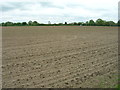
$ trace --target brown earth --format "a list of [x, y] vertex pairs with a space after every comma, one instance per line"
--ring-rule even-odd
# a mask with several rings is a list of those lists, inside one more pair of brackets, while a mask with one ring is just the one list
[[77, 26], [73, 27], [67, 26], [62, 27], [58, 26], [40, 26], [42, 27], [36, 26], [26, 26], [21, 27], [23, 26], [19, 27], [2, 27], [3, 42], [2, 63], [2, 84], [3, 88], [22, 88], [20, 87], [29, 88], [40, 88], [44, 87], [51, 88], [67, 88], [65, 87], [74, 88], [100, 88], [113, 87], [113, 88], [117, 86], [117, 76], [118, 72], [117, 68], [118, 52], [118, 37], [117, 33], [118, 33], [117, 27], [94, 27], [90, 26], [86, 27], [82, 26]]

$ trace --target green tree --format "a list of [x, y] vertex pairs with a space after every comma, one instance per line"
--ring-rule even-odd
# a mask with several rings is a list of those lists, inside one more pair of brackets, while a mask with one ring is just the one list
[[6, 26], [4, 22], [3, 21], [2, 26]]
[[78, 23], [76, 22], [72, 23], [75, 25], [78, 25]]
[[106, 21], [105, 24], [105, 26], [115, 26], [117, 24], [115, 22], [111, 21]]
[[19, 22], [15, 24], [18, 26], [20, 26], [23, 25]]
[[65, 25], [67, 25], [67, 22], [65, 22]]
[[15, 23], [12, 24], [15, 26], [19, 26], [23, 25], [19, 22]]
[[89, 22], [87, 21], [83, 24], [88, 26], [89, 24]]
[[39, 25], [40, 24], [36, 21], [33, 21], [32, 25], [35, 26]]
[[97, 19], [96, 21], [96, 25], [100, 26], [104, 26], [106, 21], [105, 21], [101, 19]]
[[114, 26], [115, 24], [116, 23], [112, 21], [108, 21], [109, 25], [110, 26]]
[[120, 20], [118, 20], [117, 25], [120, 26]]
[[28, 24], [26, 22], [22, 22], [23, 27], [24, 26]]
[[96, 23], [92, 20], [90, 20], [89, 23], [90, 26], [94, 26], [95, 24]]
[[29, 21], [28, 24], [29, 25], [31, 26], [33, 23], [32, 21]]
[[4, 26], [13, 26], [13, 23], [8, 21], [9, 22], [4, 23]]
[[58, 23], [58, 25], [63, 25], [63, 23]]
[[84, 23], [82, 22], [78, 22], [78, 25], [82, 25]]

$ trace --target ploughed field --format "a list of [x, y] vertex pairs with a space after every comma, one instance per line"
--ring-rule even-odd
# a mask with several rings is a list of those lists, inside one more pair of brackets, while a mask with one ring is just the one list
[[68, 88], [66, 87], [73, 88], [88, 88], [86, 87], [93, 88], [104, 88], [109, 87], [107, 88], [113, 87], [113, 88], [117, 86], [118, 64], [117, 59], [118, 61], [118, 32], [117, 27], [97, 27], [87, 26], [89, 27], [81, 26], [29, 26], [21, 27], [23, 26], [19, 27], [2, 27], [2, 37], [3, 41], [2, 46], [3, 44], [2, 59], [2, 84], [3, 88], [39, 88]]

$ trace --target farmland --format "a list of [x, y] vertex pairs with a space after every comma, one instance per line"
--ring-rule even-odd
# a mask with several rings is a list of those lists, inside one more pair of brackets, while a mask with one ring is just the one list
[[43, 87], [52, 88], [88, 88], [86, 87], [93, 88], [98, 88], [115, 87], [117, 84], [117, 76], [118, 72], [117, 68], [118, 52], [118, 32], [117, 27], [105, 27], [99, 26], [101, 27], [93, 26], [56, 26], [22, 26], [14, 27], [2, 27], [2, 40], [3, 38], [2, 45], [3, 45], [2, 52], [2, 84], [3, 88], [7, 88], [5, 87], [12, 88], [10, 87], [17, 88], [45, 88]]

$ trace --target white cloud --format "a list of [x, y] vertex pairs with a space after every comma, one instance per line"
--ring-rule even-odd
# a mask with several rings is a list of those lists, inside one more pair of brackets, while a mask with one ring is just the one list
[[76, 22], [85, 21], [91, 19], [97, 20], [95, 19], [101, 18], [107, 20], [112, 20], [117, 21], [118, 17], [118, 0], [43, 0], [45, 1], [41, 0], [1, 0], [0, 2], [0, 6], [2, 6], [2, 21], [15, 21], [15, 22], [19, 21], [23, 21], [36, 20], [45, 23], [47, 23], [47, 21], [50, 21], [54, 23], [57, 22], [64, 22], [66, 21], [71, 22], [78, 21]]

